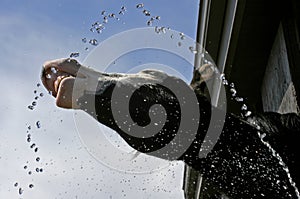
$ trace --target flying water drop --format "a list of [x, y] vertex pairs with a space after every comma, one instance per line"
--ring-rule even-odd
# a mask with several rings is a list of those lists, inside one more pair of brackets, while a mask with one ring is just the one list
[[51, 74], [48, 73], [46, 76], [47, 79], [51, 79], [52, 75], [51, 77]]
[[251, 116], [252, 112], [251, 111], [247, 111], [245, 114], [246, 118], [247, 117]]
[[150, 11], [146, 10], [143, 10], [143, 12], [145, 15], [146, 16], [150, 16], [151, 15]]
[[248, 108], [246, 104], [243, 104], [241, 108], [241, 110], [245, 110], [245, 112]]
[[112, 13], [107, 16], [110, 18], [115, 18], [117, 16], [113, 13]]
[[235, 97], [237, 93], [236, 89], [232, 88], [230, 90], [232, 97]]
[[179, 33], [181, 41], [182, 40], [186, 39], [185, 38], [185, 37], [184, 33], [180, 32], [182, 33]]
[[29, 104], [28, 109], [33, 110], [34, 110], [34, 106], [30, 105]]
[[199, 52], [192, 46], [190, 46], [189, 49], [193, 54], [197, 54]]
[[91, 39], [89, 42], [91, 45], [96, 46], [98, 45], [98, 41], [95, 39]]
[[152, 26], [153, 22], [153, 19], [152, 21], [151, 19], [147, 21], [147, 25], [150, 26]]
[[40, 121], [37, 121], [36, 124], [37, 128], [41, 128], [41, 124]]
[[103, 18], [103, 23], [106, 23], [104, 24], [108, 23], [108, 18], [109, 17], [105, 16]]
[[23, 194], [23, 189], [21, 188], [20, 187], [18, 191], [20, 196], [21, 195]]
[[140, 9], [143, 8], [144, 8], [144, 4], [142, 3], [138, 4], [137, 3], [136, 8]]
[[69, 57], [72, 58], [74, 58], [79, 57], [80, 53], [78, 52], [75, 52], [71, 53]]

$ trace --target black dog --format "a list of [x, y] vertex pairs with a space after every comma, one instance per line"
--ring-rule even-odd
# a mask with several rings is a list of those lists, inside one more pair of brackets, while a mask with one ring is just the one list
[[[264, 113], [250, 117], [251, 122], [246, 121], [230, 113], [226, 113], [223, 130], [216, 144], [211, 149], [205, 158], [200, 158], [199, 153], [202, 143], [210, 141], [204, 139], [206, 135], [210, 122], [212, 111], [222, 111], [212, 107], [209, 98], [202, 93], [206, 81], [200, 81], [196, 70], [192, 84], [192, 88], [196, 95], [200, 112], [199, 125], [196, 136], [187, 149], [178, 159], [183, 161], [197, 170], [205, 177], [210, 185], [231, 198], [297, 198], [297, 189], [292, 185], [300, 183], [298, 142], [300, 137], [300, 118], [295, 114]], [[101, 123], [116, 131], [130, 146], [143, 153], [150, 154], [164, 147], [177, 135], [181, 120], [181, 113], [180, 104], [173, 91], [164, 86], [171, 83], [175, 84], [183, 84], [183, 81], [177, 78], [168, 76], [162, 72], [147, 70], [134, 75], [99, 73], [97, 92], [86, 91], [77, 101], [77, 106], [91, 115]], [[156, 104], [163, 106], [166, 112], [166, 121], [162, 129], [154, 136], [137, 137], [129, 135], [122, 130], [114, 119], [112, 108], [112, 95], [116, 86], [120, 90], [134, 90], [129, 102], [129, 111], [131, 119], [139, 126], [145, 126], [151, 123], [149, 112], [150, 107]], [[83, 76], [87, 78], [89, 73], [96, 73], [85, 67], [81, 73], [77, 62], [68, 60], [68, 63], [60, 62], [52, 65], [70, 76]], [[172, 150], [154, 156], [166, 159], [172, 159]], [[137, 86], [134, 82], [141, 81], [145, 82]], [[45, 65], [45, 70], [49, 69], [49, 63]], [[172, 149], [177, 150], [178, 145]], [[64, 68], [64, 63], [69, 65]], [[153, 79], [158, 80], [157, 84]]]

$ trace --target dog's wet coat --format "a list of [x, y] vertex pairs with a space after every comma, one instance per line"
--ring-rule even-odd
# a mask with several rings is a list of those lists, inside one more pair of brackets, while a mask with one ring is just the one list
[[[196, 93], [199, 102], [200, 116], [200, 123], [196, 138], [186, 152], [178, 159], [183, 161], [202, 173], [209, 183], [219, 191], [224, 193], [232, 198], [260, 198], [264, 196], [267, 198], [296, 198], [295, 189], [291, 186], [286, 172], [280, 164], [277, 158], [273, 156], [271, 151], [263, 143], [260, 138], [256, 127], [232, 114], [227, 113], [222, 134], [213, 149], [206, 158], [199, 159], [199, 151], [208, 127], [210, 121], [211, 111], [211, 105], [207, 98], [202, 95]], [[158, 134], [153, 137], [147, 138], [139, 138], [131, 136], [122, 131], [115, 122], [111, 110], [111, 95], [117, 80], [113, 78], [107, 86], [98, 93], [86, 93], [79, 101], [81, 108], [88, 112], [94, 108], [89, 106], [95, 99], [96, 113], [96, 119], [101, 123], [115, 130], [130, 146], [143, 153], [148, 153], [162, 148], [172, 140], [180, 123], [180, 106], [173, 93], [164, 87], [157, 84], [146, 84], [137, 89], [130, 100], [130, 104], [129, 108], [132, 119], [139, 125], [143, 126], [151, 122], [148, 116], [149, 108], [154, 104], [161, 104], [165, 109], [167, 113], [167, 121], [163, 128]], [[270, 113], [252, 118], [261, 126], [260, 133], [266, 133], [266, 138], [283, 158], [290, 168], [293, 180], [298, 184], [300, 178], [296, 168], [299, 163], [299, 157], [297, 149], [297, 142], [299, 139], [300, 120], [298, 116], [294, 114], [281, 115], [274, 113]], [[122, 84], [123, 87], [132, 86], [128, 81]], [[170, 77], [174, 79], [174, 84], [177, 80], [176, 78]], [[140, 73], [141, 77], [144, 73]]]
[[[295, 189], [291, 184], [286, 171], [278, 159], [265, 144], [259, 134], [265, 134], [264, 138], [279, 154], [289, 169], [293, 180], [299, 185], [300, 181], [299, 168], [299, 156], [298, 143], [300, 136], [300, 117], [293, 113], [282, 115], [275, 113], [264, 113], [260, 115], [252, 116], [250, 123], [230, 113], [226, 113], [223, 130], [216, 144], [212, 143], [211, 150], [205, 158], [199, 158], [199, 153], [202, 143], [211, 141], [205, 138], [211, 119], [212, 111], [222, 111], [212, 107], [205, 86], [206, 79], [202, 81], [196, 70], [191, 85], [191, 91], [196, 93], [198, 104], [196, 108], [200, 109], [199, 124], [196, 136], [187, 149], [178, 159], [183, 161], [197, 170], [206, 178], [206, 183], [213, 187], [214, 191], [223, 193], [231, 198], [297, 198]], [[119, 74], [109, 74], [101, 73], [79, 65], [76, 61], [67, 59], [50, 62], [44, 69], [55, 67], [75, 77], [79, 77], [82, 82], [90, 78], [99, 82], [96, 92], [85, 91], [78, 100], [76, 106], [90, 114], [101, 123], [116, 131], [130, 146], [143, 153], [149, 154], [164, 147], [175, 137], [181, 122], [181, 113], [180, 104], [174, 93], [163, 85], [165, 81], [171, 82], [175, 85], [183, 81], [177, 78], [168, 76], [162, 72], [148, 70], [133, 75]], [[112, 111], [112, 94], [116, 85], [122, 90], [131, 89], [135, 90], [129, 101], [129, 110], [131, 119], [139, 126], [145, 126], [151, 122], [149, 115], [149, 108], [156, 103], [162, 105], [166, 111], [166, 121], [162, 129], [153, 136], [146, 135], [142, 139], [126, 133], [119, 127], [114, 119]], [[168, 151], [157, 156], [165, 159], [172, 159], [172, 151]], [[51, 85], [47, 86], [47, 80], [42, 77], [43, 82], [47, 89], [51, 89], [54, 80], [49, 81]], [[69, 82], [65, 84], [61, 91], [66, 91], [73, 82], [71, 78]], [[142, 82], [141, 86], [137, 88], [133, 82]], [[71, 104], [67, 104], [65, 108], [74, 108]], [[169, 148], [176, 150], [180, 145]], [[79, 71], [80, 67], [84, 68], [83, 72]], [[259, 125], [259, 131], [254, 124]], [[212, 195], [208, 198], [217, 198]], [[186, 99], [187, 104], [190, 99]]]

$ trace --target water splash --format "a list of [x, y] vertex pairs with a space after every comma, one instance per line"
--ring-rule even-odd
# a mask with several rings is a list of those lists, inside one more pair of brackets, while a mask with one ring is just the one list
[[[295, 182], [294, 182], [292, 178], [288, 167], [285, 163], [281, 157], [271, 145], [266, 141], [263, 139], [266, 137], [266, 133], [264, 133], [260, 132], [261, 127], [252, 119], [248, 119], [249, 122], [256, 127], [257, 131], [258, 129], [257, 133], [261, 141], [267, 148], [272, 154], [272, 156], [276, 158], [281, 166], [282, 166], [283, 170], [286, 172], [290, 185], [294, 188], [297, 198], [300, 199], [300, 194]], [[245, 100], [241, 97], [234, 97], [238, 94], [237, 93], [234, 83], [230, 83], [229, 85], [233, 92], [231, 92], [232, 96], [238, 102], [242, 102]], [[251, 116], [252, 112], [248, 110], [248, 106], [246, 104], [242, 104], [241, 109], [244, 113], [242, 115], [247, 118], [247, 117]], [[225, 75], [226, 74], [222, 74], [221, 73], [220, 78], [223, 82], [224, 85], [228, 85], [228, 80], [226, 80]]]
[[258, 130], [258, 135], [263, 144], [265, 145], [272, 154], [272, 156], [276, 158], [279, 162], [280, 166], [282, 166], [283, 170], [286, 172], [290, 185], [294, 188], [295, 192], [296, 195], [298, 199], [300, 199], [300, 194], [295, 182], [294, 182], [292, 178], [288, 167], [285, 163], [281, 157], [271, 145], [266, 141], [264, 139], [266, 136], [266, 134], [259, 131]]

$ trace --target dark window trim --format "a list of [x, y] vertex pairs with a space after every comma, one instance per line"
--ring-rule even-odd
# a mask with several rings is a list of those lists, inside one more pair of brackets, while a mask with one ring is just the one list
[[282, 25], [285, 39], [290, 70], [296, 93], [296, 96], [298, 107], [300, 107], [300, 15], [298, 11], [300, 10], [300, 5], [299, 0], [290, 0], [286, 2], [286, 6], [284, 11], [284, 15], [282, 21]]

